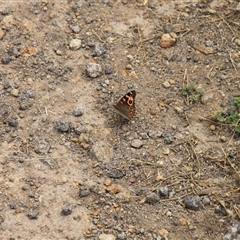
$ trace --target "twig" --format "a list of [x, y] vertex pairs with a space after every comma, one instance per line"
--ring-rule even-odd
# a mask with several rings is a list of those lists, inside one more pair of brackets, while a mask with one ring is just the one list
[[178, 32], [185, 32], [182, 34], [181, 35], [182, 38], [184, 36], [193, 30], [186, 28], [188, 29], [180, 31]]
[[[183, 78], [182, 89], [183, 89], [184, 87], [185, 81], [187, 86], [188, 84], [188, 78], [187, 69], [185, 69]], [[189, 100], [189, 96], [187, 95], [184, 99], [185, 104], [188, 106], [190, 104]]]
[[[148, 162], [144, 160], [140, 159], [135, 160], [139, 163], [152, 166], [158, 167], [162, 167], [163, 166], [155, 163]], [[133, 159], [132, 162], [134, 163]]]
[[235, 205], [233, 205], [233, 208], [240, 219], [240, 209]]
[[238, 73], [238, 72], [235, 66], [234, 61], [231, 56], [230, 50], [229, 53], [230, 60], [234, 69], [235, 69], [235, 72]]
[[213, 192], [213, 195], [215, 198], [219, 203], [225, 210], [228, 214], [228, 215], [233, 216], [233, 213], [230, 209], [226, 208], [224, 201], [220, 200]]
[[[158, 186], [162, 184], [162, 182], [164, 182], [169, 179], [174, 177], [176, 176], [172, 175], [170, 176], [169, 176], [163, 179], [152, 187], [151, 190], [151, 191], [155, 191], [156, 190]], [[176, 185], [177, 184], [181, 182], [177, 182], [177, 183], [169, 185], [168, 186]]]
[[212, 88], [214, 89], [210, 89], [206, 91], [203, 92], [205, 93], [217, 90], [220, 88]]
[[161, 199], [160, 202], [165, 202], [172, 201], [179, 200], [185, 197], [186, 196], [190, 195], [191, 194], [187, 193], [181, 196], [176, 198], [166, 199]]
[[[204, 55], [208, 55], [210, 53], [206, 53], [203, 49], [202, 51], [199, 47], [197, 47], [192, 43], [189, 41], [186, 42], [194, 49], [204, 54]], [[212, 52], [212, 54], [213, 54], [213, 53]]]
[[236, 37], [235, 33], [231, 27], [228, 23], [222, 16], [218, 15], [219, 18], [222, 19], [223, 22], [228, 26], [232, 33], [233, 33], [234, 37]]
[[45, 113], [48, 118], [48, 114], [47, 107], [45, 107]]
[[240, 175], [238, 171], [237, 170], [228, 157], [221, 144], [220, 143], [220, 147], [225, 157], [225, 158], [232, 168], [236, 173], [238, 176], [240, 180]]
[[93, 30], [92, 31], [97, 37], [101, 42], [105, 43], [105, 40], [104, 42], [96, 32], [97, 31]]
[[154, 40], [153, 39], [161, 37], [161, 35], [164, 33], [158, 33], [160, 34], [155, 34], [152, 36], [148, 38], [142, 39], [141, 43], [142, 42], [146, 42], [150, 40]]
[[213, 66], [209, 71], [207, 75], [207, 79], [209, 79], [211, 81], [210, 75], [212, 71], [214, 68]]
[[188, 143], [190, 146], [193, 152], [195, 157], [197, 159], [198, 167], [198, 171], [200, 177], [200, 162], [198, 157], [193, 146], [192, 146], [191, 142], [188, 142]]
[[235, 127], [239, 125], [237, 124], [231, 124], [220, 122], [216, 120], [207, 119], [207, 118], [200, 117], [199, 120], [207, 121], [213, 123], [217, 125], [221, 125], [231, 127]]
[[41, 107], [37, 107], [40, 113], [42, 114], [42, 112], [40, 108]]
[[190, 123], [186, 112], [184, 112], [184, 115], [189, 126], [190, 126]]

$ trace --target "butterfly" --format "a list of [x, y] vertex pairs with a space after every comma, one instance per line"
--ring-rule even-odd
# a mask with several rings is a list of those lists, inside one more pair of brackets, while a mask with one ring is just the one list
[[135, 104], [136, 90], [135, 92], [134, 90], [129, 92], [124, 96], [123, 96], [117, 104], [113, 106], [115, 111], [123, 117], [128, 120], [131, 120], [135, 112]]

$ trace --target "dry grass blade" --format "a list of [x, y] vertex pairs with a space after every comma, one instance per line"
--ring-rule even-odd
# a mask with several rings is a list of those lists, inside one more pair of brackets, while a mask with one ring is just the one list
[[235, 172], [237, 175], [240, 180], [240, 175], [238, 170], [237, 172], [237, 170], [230, 160], [222, 146], [222, 144], [220, 144], [220, 147], [224, 155], [226, 160]]

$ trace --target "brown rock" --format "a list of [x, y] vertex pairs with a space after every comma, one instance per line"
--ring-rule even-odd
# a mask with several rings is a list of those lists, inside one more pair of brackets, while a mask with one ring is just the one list
[[186, 226], [188, 224], [187, 219], [182, 217], [183, 218], [179, 218], [179, 221], [182, 226]]
[[110, 186], [112, 183], [111, 179], [106, 179], [104, 182], [105, 187], [106, 186]]
[[106, 191], [112, 194], [116, 194], [120, 192], [121, 191], [119, 186], [115, 185], [112, 185], [108, 187], [107, 186]]
[[176, 39], [170, 36], [170, 34], [163, 34], [163, 35], [160, 41], [160, 46], [163, 48], [168, 48], [175, 44], [176, 40]]

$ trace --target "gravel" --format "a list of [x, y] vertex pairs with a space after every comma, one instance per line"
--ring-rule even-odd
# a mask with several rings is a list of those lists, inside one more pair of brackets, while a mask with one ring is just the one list
[[67, 206], [63, 206], [62, 211], [62, 215], [66, 215], [64, 216], [69, 215], [72, 213], [72, 207], [69, 205], [65, 205]]
[[91, 78], [95, 78], [101, 76], [102, 72], [102, 68], [100, 64], [94, 63], [89, 63], [86, 70], [87, 74], [87, 76], [89, 76]]
[[28, 213], [28, 215], [27, 215], [29, 219], [37, 219], [39, 214], [39, 212], [32, 210], [31, 209]]
[[56, 127], [57, 130], [61, 132], [65, 132], [69, 131], [70, 125], [70, 123], [65, 121], [60, 121], [58, 122], [57, 122], [55, 127]]
[[192, 196], [188, 196], [183, 199], [183, 201], [185, 205], [186, 208], [193, 210], [199, 210], [203, 207], [200, 197], [196, 195], [190, 195]]

